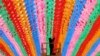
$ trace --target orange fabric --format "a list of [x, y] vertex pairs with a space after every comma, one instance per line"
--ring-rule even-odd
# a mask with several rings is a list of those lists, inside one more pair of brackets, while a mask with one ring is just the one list
[[62, 44], [60, 45], [63, 46], [64, 42], [64, 41], [66, 37], [67, 30], [70, 19], [72, 12], [74, 8], [75, 0], [66, 0], [65, 6], [63, 14], [61, 26], [59, 39], [58, 43]]
[[26, 12], [24, 2], [23, 0], [13, 0], [13, 2], [15, 6], [18, 16], [20, 16], [20, 19], [19, 20], [21, 24], [22, 28], [24, 31], [27, 38], [26, 39], [26, 40], [29, 45], [30, 50], [31, 48], [31, 52], [32, 56], [36, 56], [36, 50], [34, 45], [34, 41], [33, 41], [30, 27], [28, 18]]
[[6, 56], [10, 56], [8, 55], [13, 56], [14, 56], [13, 52], [11, 50], [7, 44], [6, 44], [4, 40], [0, 38], [0, 47], [2, 47], [1, 51], [2, 49], [5, 50], [7, 52]]

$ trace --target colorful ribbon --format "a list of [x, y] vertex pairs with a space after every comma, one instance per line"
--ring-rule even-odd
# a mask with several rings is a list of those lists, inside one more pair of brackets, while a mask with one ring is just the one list
[[1, 4], [2, 4], [1, 8], [3, 9], [1, 11], [0, 9], [1, 13], [0, 14], [7, 25], [11, 33], [20, 47], [21, 50], [24, 55], [25, 56], [27, 56], [26, 51], [23, 47], [23, 45], [19, 37], [13, 24], [12, 21], [11, 21], [9, 16], [6, 10], [6, 8], [5, 8], [3, 3], [0, 3]]
[[0, 19], [0, 23], [1, 21], [0, 26], [0, 30], [2, 30], [8, 38], [9, 40], [10, 42], [11, 40], [12, 46], [13, 44], [16, 50], [20, 56], [23, 56], [21, 50], [19, 46], [10, 32], [7, 26], [3, 20], [2, 19], [1, 17]]
[[92, 56], [96, 56], [97, 53], [100, 52], [100, 45], [96, 48], [95, 52], [93, 52]]
[[[7, 1], [3, 0], [4, 3], [7, 9], [9, 14], [10, 14], [11, 19], [13, 22], [20, 37], [24, 45], [26, 50], [27, 50], [28, 55], [35, 55], [35, 53], [36, 55], [35, 50], [32, 43], [34, 42], [29, 41], [33, 39], [29, 39], [28, 33], [27, 35], [24, 31], [26, 31], [22, 29], [22, 26], [19, 21], [19, 17], [15, 9], [16, 9], [13, 4], [12, 1]], [[26, 26], [28, 25], [25, 25], [25, 20], [24, 23], [25, 27]], [[28, 40], [27, 38], [28, 36]], [[22, 17], [22, 19], [23, 19], [23, 18]], [[29, 48], [28, 49], [28, 47], [29, 47]]]
[[19, 56], [19, 55], [16, 50], [14, 46], [9, 40], [2, 30], [0, 30], [0, 37], [2, 37], [2, 38], [7, 44], [7, 46], [8, 44], [11, 50], [12, 50], [15, 56]]
[[95, 1], [91, 0], [87, 0], [85, 6], [85, 7], [82, 12], [79, 19], [75, 28], [75, 30], [73, 34], [72, 38], [69, 44], [67, 54], [66, 52], [66, 56], [71, 56], [71, 54], [75, 46], [75, 45], [79, 38], [81, 34], [84, 29], [86, 22], [87, 22], [90, 15], [96, 4], [96, 0]]
[[[45, 54], [46, 55], [51, 55], [50, 52], [57, 53], [55, 52], [59, 52], [59, 55], [66, 56], [89, 56], [87, 55], [92, 56], [97, 56], [100, 51], [99, 50], [99, 43], [96, 47], [95, 45], [96, 42], [99, 38], [100, 32], [100, 27], [99, 25], [100, 19], [97, 18], [100, 13], [100, 0], [0, 0], [0, 38], [2, 38], [2, 41], [3, 41], [3, 39], [5, 44], [2, 42], [0, 42], [0, 49], [4, 52], [6, 56], [8, 55], [9, 56], [40, 56]], [[53, 51], [51, 50], [52, 48], [50, 44], [51, 44], [50, 38], [53, 38], [54, 40], [54, 44], [53, 42], [54, 48], [53, 46]], [[7, 44], [9, 48], [7, 50], [6, 48]], [[46, 53], [42, 52], [46, 49]], [[12, 52], [12, 54], [10, 53], [8, 52]], [[46, 44], [45, 46], [43, 45]]]
[[100, 47], [99, 43], [100, 45], [100, 37], [93, 45], [87, 54], [87, 56], [96, 56], [97, 51], [98, 53], [97, 49], [100, 50], [100, 48], [97, 47]]
[[67, 51], [68, 51], [68, 47], [73, 34], [76, 26], [76, 24], [80, 16], [86, 2], [86, 0], [76, 0], [76, 3], [71, 17], [69, 25], [68, 30], [64, 44], [64, 45], [62, 49], [63, 53], [62, 51], [62, 56], [65, 56]]
[[[79, 56], [85, 55], [85, 54], [87, 50], [85, 50], [85, 48], [90, 41], [95, 42], [95, 40], [98, 38], [96, 37], [97, 38], [92, 38], [96, 33], [99, 29], [100, 31], [100, 25], [99, 27], [100, 22], [100, 16], [98, 16], [97, 20], [95, 22], [92, 27], [92, 28], [87, 36], [87, 37], [81, 45], [76, 55], [77, 56], [81, 55]], [[99, 35], [100, 35], [99, 32], [98, 35]], [[96, 27], [97, 25], [98, 27]], [[93, 39], [94, 41], [92, 41]], [[89, 44], [89, 46], [90, 46], [90, 45]], [[89, 48], [88, 47], [88, 49], [89, 49]], [[84, 51], [85, 51], [85, 52], [84, 53]], [[99, 37], [99, 36], [98, 36], [98, 37]]]
[[6, 42], [1, 38], [0, 39], [0, 46], [1, 50], [0, 48], [1, 51], [3, 49], [6, 54], [4, 55], [9, 56], [14, 56], [13, 52], [11, 50], [7, 44], [8, 43], [4, 43]]
[[61, 27], [60, 31], [59, 40], [58, 41], [60, 42], [57, 42], [61, 44], [61, 48], [62, 48], [65, 40], [67, 31], [68, 31], [68, 27], [70, 19], [71, 16], [74, 8], [75, 2], [75, 0], [65, 0], [65, 2], [63, 14], [61, 23]]
[[99, 7], [100, 8], [99, 6], [100, 2], [99, 4], [100, 0], [97, 0], [97, 3], [95, 7], [88, 20], [87, 23], [84, 28], [83, 32], [81, 34], [79, 39], [78, 40], [72, 53], [72, 55], [76, 55], [77, 52], [81, 44], [85, 39], [89, 32], [92, 27], [92, 26], [97, 18], [97, 16], [100, 14], [99, 9], [100, 11]]
[[27, 19], [29, 20], [31, 29], [34, 42], [36, 47], [37, 53], [38, 56], [40, 56], [40, 45], [39, 41], [40, 43], [39, 38], [39, 34], [37, 20], [36, 9], [35, 2], [32, 0], [27, 0], [29, 1], [25, 0], [24, 3], [25, 1], [26, 8], [28, 15], [29, 18]]

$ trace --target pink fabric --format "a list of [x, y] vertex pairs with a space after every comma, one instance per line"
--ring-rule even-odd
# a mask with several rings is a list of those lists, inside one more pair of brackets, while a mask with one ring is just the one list
[[74, 49], [75, 45], [79, 38], [82, 32], [82, 30], [83, 30], [85, 25], [88, 20], [89, 16], [91, 13], [96, 4], [97, 1], [95, 0], [87, 0], [86, 5], [85, 3], [85, 8], [83, 10], [78, 22], [77, 21], [77, 26], [76, 27], [73, 35], [70, 43], [68, 47], [68, 51], [66, 52], [66, 56], [71, 56], [71, 54]]
[[8, 28], [8, 27], [2, 18], [0, 16], [0, 29], [3, 30], [5, 34], [8, 38], [12, 44], [13, 44], [19, 55], [19, 56], [23, 56], [23, 55], [19, 46], [12, 35], [9, 29]]
[[46, 42], [46, 30], [45, 26], [46, 28], [45, 23], [45, 0], [35, 0], [36, 7], [37, 17], [38, 18], [37, 20], [39, 31], [39, 35], [40, 45], [40, 47], [42, 43]]
[[100, 45], [99, 45], [92, 54], [91, 56], [96, 56], [97, 53], [100, 52]]

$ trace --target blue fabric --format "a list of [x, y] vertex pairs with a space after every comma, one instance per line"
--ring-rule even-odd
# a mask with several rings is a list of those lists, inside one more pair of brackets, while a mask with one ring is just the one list
[[26, 8], [26, 9], [28, 16], [30, 24], [32, 30], [32, 34], [35, 45], [37, 54], [37, 56], [41, 56], [41, 51], [40, 47], [39, 36], [37, 22], [37, 18], [36, 11], [34, 10], [36, 10], [34, 2], [34, 0], [24, 0]]

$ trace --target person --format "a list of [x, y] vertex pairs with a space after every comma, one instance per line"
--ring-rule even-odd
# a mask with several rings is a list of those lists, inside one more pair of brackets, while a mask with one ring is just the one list
[[50, 55], [51, 55], [55, 54], [53, 53], [54, 43], [54, 38], [49, 38], [49, 42], [50, 50]]

